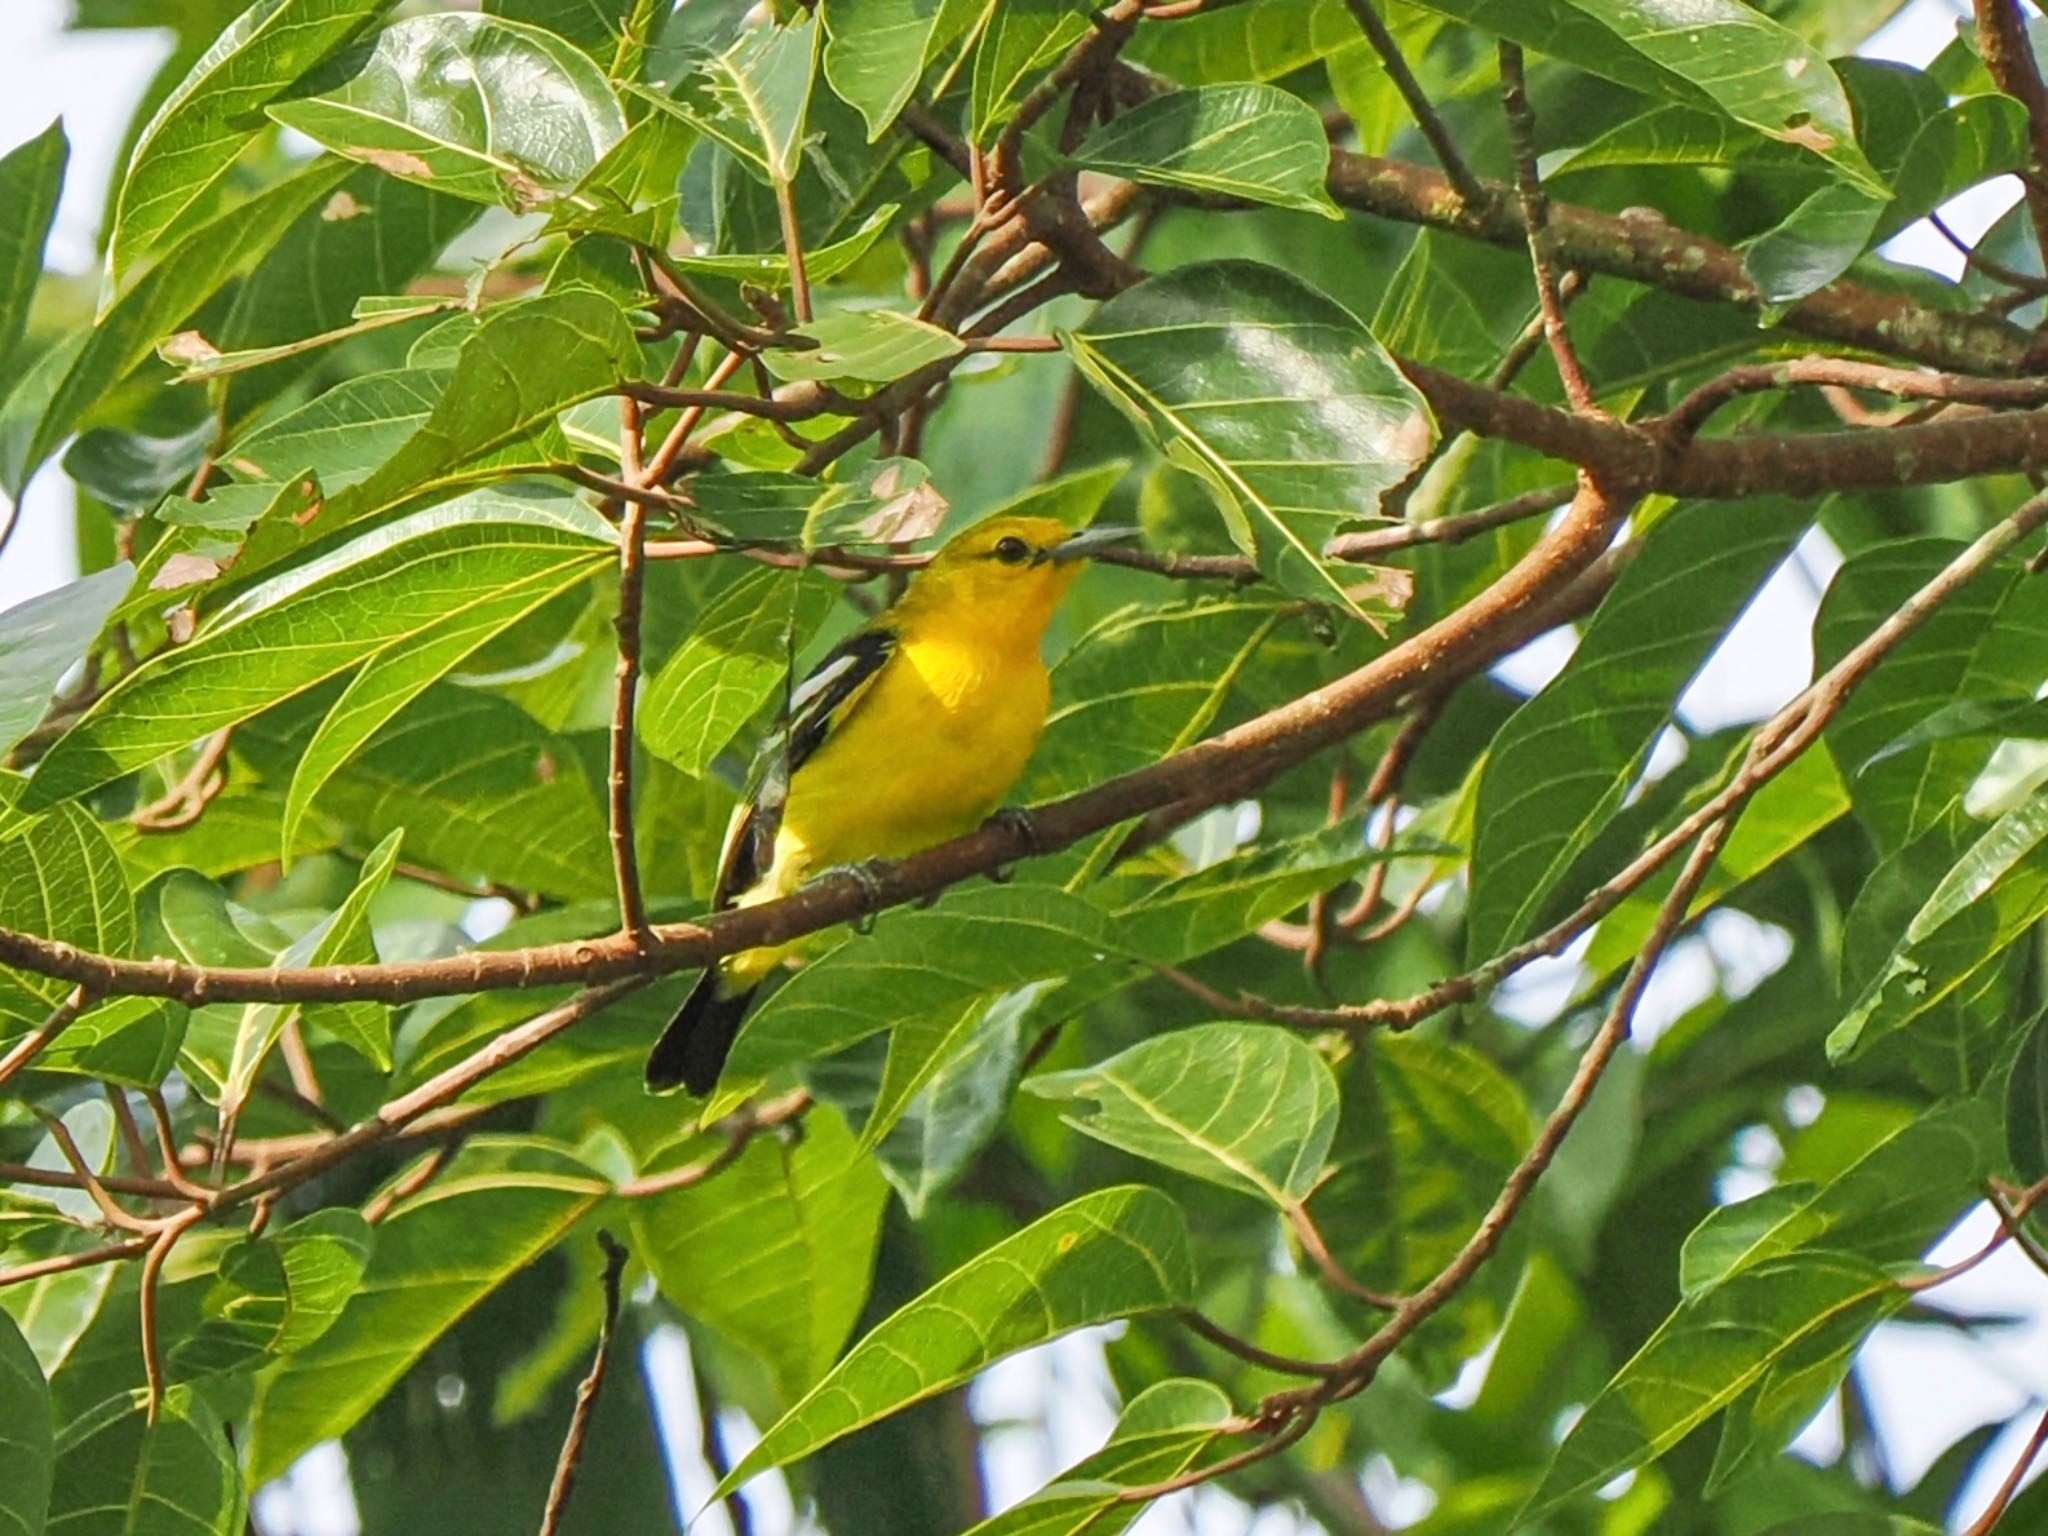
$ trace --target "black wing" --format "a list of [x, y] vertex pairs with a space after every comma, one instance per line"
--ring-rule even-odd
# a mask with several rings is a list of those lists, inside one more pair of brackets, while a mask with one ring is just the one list
[[818, 751], [897, 648], [897, 633], [878, 626], [857, 631], [828, 652], [790, 694], [786, 722], [765, 741], [755, 763], [745, 798], [745, 808], [730, 829], [714, 894], [714, 909], [726, 908], [735, 894], [748, 890], [760, 877], [770, 859], [792, 775]]

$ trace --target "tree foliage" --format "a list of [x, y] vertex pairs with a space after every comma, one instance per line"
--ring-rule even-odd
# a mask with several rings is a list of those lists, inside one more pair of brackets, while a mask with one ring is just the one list
[[[2018, 5], [1995, 0], [1924, 70], [1854, 57], [1890, 6], [1825, 0], [782, 0], [80, 4], [81, 26], [170, 25], [174, 53], [138, 108], [92, 276], [42, 270], [68, 153], [61, 125], [0, 157], [0, 489], [55, 466], [76, 486], [82, 579], [0, 618], [0, 1531], [240, 1532], [252, 1490], [339, 1439], [368, 1528], [659, 1530], [676, 1521], [639, 1375], [605, 1354], [687, 1328], [701, 1410], [742, 1409], [761, 1435], [712, 1459], [727, 1500], [772, 1470], [830, 1531], [1110, 1532], [1178, 1489], [1212, 1482], [1346, 1533], [1379, 1530], [1356, 1481], [1374, 1457], [1431, 1492], [1426, 1533], [1917, 1532], [1960, 1517], [1977, 1441], [1903, 1493], [1870, 1478], [1857, 1351], [1891, 1317], [1951, 1327], [1930, 1247], [1988, 1195], [2014, 1245], [2048, 1189], [2048, 1034], [2037, 938], [2048, 904], [2040, 474], [2048, 469], [2048, 92]], [[1052, 633], [1053, 709], [1015, 817], [881, 871], [705, 918], [725, 821], [795, 669], [889, 598], [936, 536], [994, 509], [1140, 522], [1146, 545], [1088, 573]], [[1103, 1323], [1120, 1413], [1108, 1441], [1014, 1509], [984, 1508], [963, 1384], [1027, 1346]], [[637, 1062], [701, 964], [739, 947], [808, 934], [808, 962], [759, 1004], [708, 1102], [645, 1096]], [[1786, 635], [1771, 715], [1718, 725], [1691, 690], [1761, 590], [1829, 555], [1808, 670]], [[1889, 258], [1882, 243], [1969, 188], [2014, 171], [2032, 179], [1953, 282]], [[1544, 635], [1576, 648], [1526, 697], [1498, 664]], [[1781, 1454], [1835, 1400], [1851, 1404], [1835, 1464]], [[1499, 990], [1556, 957], [1560, 1000], [1534, 1023]], [[1767, 976], [1719, 939], [1739, 919], [1781, 954]]]

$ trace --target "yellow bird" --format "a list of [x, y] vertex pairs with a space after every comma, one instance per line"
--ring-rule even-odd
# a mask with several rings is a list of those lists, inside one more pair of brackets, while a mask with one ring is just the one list
[[[748, 906], [788, 895], [817, 873], [874, 859], [899, 858], [971, 831], [992, 814], [1021, 775], [1046, 721], [1050, 681], [1040, 651], [1044, 630], [1079, 569], [1078, 560], [1136, 531], [1102, 526], [1073, 534], [1054, 518], [1000, 517], [969, 527], [944, 545], [896, 604], [830, 651], [791, 694], [788, 721], [759, 754], [748, 794], [729, 826], [713, 898], [714, 910]], [[649, 1088], [706, 1094], [714, 1087], [754, 992], [789, 951], [786, 947], [738, 952], [707, 971], [652, 1049], [645, 1071]]]

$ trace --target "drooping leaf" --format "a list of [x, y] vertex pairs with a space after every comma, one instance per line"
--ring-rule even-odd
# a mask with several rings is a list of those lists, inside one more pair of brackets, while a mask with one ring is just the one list
[[[861, 1149], [835, 1110], [815, 1106], [806, 1114], [800, 1138], [755, 1137], [735, 1162], [707, 1181], [638, 1199], [631, 1206], [635, 1252], [648, 1266], [664, 1295], [682, 1310], [767, 1362], [784, 1397], [793, 1400], [817, 1382], [839, 1353], [862, 1311], [887, 1188], [872, 1157]], [[653, 1176], [716, 1154], [722, 1137], [688, 1135], [651, 1159], [641, 1172]]]
[[1222, 1436], [1234, 1412], [1228, 1396], [1212, 1382], [1174, 1377], [1151, 1385], [1127, 1402], [1103, 1448], [1061, 1472], [1060, 1476], [1013, 1507], [970, 1528], [966, 1536], [1113, 1536], [1145, 1512], [1143, 1502], [1119, 1499], [1124, 1489], [1148, 1487], [1184, 1473]]
[[1189, 265], [1149, 279], [1102, 306], [1083, 328], [1060, 337], [1079, 369], [1171, 462], [1197, 476], [1215, 501], [1232, 539], [1284, 588], [1299, 595], [1335, 599], [1360, 612], [1348, 589], [1353, 578], [1322, 560], [1322, 547], [1337, 531], [1377, 512], [1380, 494], [1401, 480], [1428, 449], [1435, 433], [1427, 406], [1364, 326], [1334, 301], [1278, 268], [1236, 260]]
[[1109, 923], [1099, 908], [1050, 886], [1017, 884], [991, 889], [967, 888], [953, 892], [931, 909], [884, 914], [871, 937], [843, 945], [806, 966], [749, 1015], [727, 1067], [728, 1093], [789, 1063], [817, 1059], [909, 1018], [957, 1018], [970, 1002], [1094, 964], [1098, 956], [1117, 951]]
[[622, 110], [603, 74], [586, 54], [545, 30], [486, 14], [448, 13], [411, 17], [386, 28], [352, 75], [338, 82], [315, 81], [327, 89], [271, 103], [268, 114], [340, 154], [469, 201], [526, 209], [551, 202], [570, 190], [627, 131]]
[[1472, 864], [1473, 891], [1467, 928], [1467, 954], [1481, 960], [1529, 933], [1557, 881], [1620, 804], [1688, 680], [1705, 661], [1722, 631], [1801, 532], [1800, 518], [1778, 499], [1762, 498], [1681, 508], [1657, 523], [1600, 608], [1564, 671], [1514, 716], [1492, 745], [1480, 781]]
[[770, 1468], [789, 1464], [867, 1424], [946, 1389], [1007, 1354], [1088, 1324], [1186, 1306], [1192, 1301], [1194, 1278], [1184, 1215], [1170, 1199], [1150, 1187], [1128, 1186], [1088, 1194], [1059, 1208], [961, 1266], [873, 1329], [747, 1453], [719, 1485], [721, 1495]]
[[212, 616], [192, 640], [128, 675], [52, 748], [32, 781], [23, 805], [31, 809], [74, 797], [213, 730], [240, 722], [444, 621], [450, 604], [469, 593], [592, 571], [609, 557], [612, 532], [599, 518], [574, 502], [518, 501], [494, 496], [485, 510], [457, 503], [421, 512], [347, 542], [330, 553], [256, 586]]
[[1722, 1285], [1682, 1303], [1593, 1401], [1566, 1439], [1524, 1512], [1525, 1520], [1659, 1456], [1716, 1411], [1727, 1405], [1819, 1330], [1841, 1327], [1869, 1328], [1906, 1303], [1908, 1296], [1886, 1273], [1863, 1259], [1821, 1250], [1808, 1250], [1760, 1262]]
[[1338, 1098], [1335, 1080], [1319, 1054], [1299, 1036], [1275, 1026], [1218, 1022], [1153, 1037], [1093, 1067], [1042, 1075], [1026, 1081], [1030, 1092], [1078, 1106], [1063, 1117], [1077, 1129], [1137, 1156], [1260, 1198], [1282, 1209], [1299, 1204], [1318, 1183], [1337, 1126]]
[[345, 1207], [316, 1211], [273, 1235], [241, 1239], [220, 1255], [217, 1273], [202, 1302], [200, 1325], [171, 1351], [169, 1366], [182, 1376], [195, 1377], [256, 1366], [292, 1353], [316, 1341], [339, 1317], [360, 1283], [372, 1249], [373, 1230], [358, 1213]]
[[205, 206], [208, 193], [226, 176], [262, 124], [261, 109], [388, 8], [388, 0], [257, 0], [218, 36], [140, 132], [122, 181], [110, 247], [110, 271], [118, 288], [153, 254], [190, 228]]
[[11, 749], [41, 721], [59, 684], [74, 665], [79, 662], [130, 585], [134, 569], [124, 561], [0, 612], [0, 755]]
[[824, 585], [766, 567], [744, 572], [706, 605], [685, 643], [649, 681], [635, 712], [635, 726], [647, 748], [691, 775], [702, 775], [751, 718], [775, 697], [789, 675], [788, 635], [801, 647], [814, 634], [833, 604], [833, 593]]
[[144, 1390], [110, 1397], [66, 1426], [58, 1437], [48, 1529], [76, 1536], [224, 1536], [243, 1526], [244, 1496], [235, 1455], [220, 1418], [203, 1396], [187, 1385], [168, 1388], [152, 1423]]
[[380, 1224], [371, 1258], [360, 1283], [330, 1327], [258, 1383], [247, 1450], [250, 1478], [257, 1481], [276, 1476], [305, 1450], [352, 1427], [430, 1345], [495, 1288], [547, 1249], [604, 1196], [608, 1186], [583, 1163], [551, 1144], [527, 1138], [474, 1137], [431, 1185], [398, 1203]]
[[0, 1530], [35, 1536], [43, 1531], [51, 1491], [54, 1459], [54, 1428], [49, 1391], [40, 1364], [12, 1317], [0, 1311]]
[[11, 210], [4, 228], [0, 228], [0, 377], [14, 377], [13, 358], [25, 331], [31, 300], [42, 272], [44, 253], [68, 163], [69, 144], [60, 121], [55, 121], [43, 133], [0, 156], [0, 205]]
[[54, 349], [44, 361], [63, 370], [59, 381], [40, 380], [24, 397], [42, 403], [19, 460], [8, 458], [4, 490], [16, 496], [34, 471], [118, 381], [150, 356], [154, 346], [237, 274], [270, 248], [303, 212], [331, 195], [349, 172], [346, 163], [322, 159], [190, 231], [101, 316], [73, 355]]
[[1340, 217], [1324, 189], [1330, 146], [1317, 113], [1306, 101], [1272, 85], [1204, 86], [1156, 96], [1121, 114], [1086, 137], [1070, 157], [1081, 168], [1212, 197], [1230, 197]]

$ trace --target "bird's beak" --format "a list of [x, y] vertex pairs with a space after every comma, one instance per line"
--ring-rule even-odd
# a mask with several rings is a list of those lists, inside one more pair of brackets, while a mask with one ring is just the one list
[[1056, 563], [1065, 563], [1090, 557], [1106, 547], [1137, 539], [1141, 531], [1134, 526], [1104, 524], [1090, 527], [1068, 537], [1045, 553], [1047, 558]]

